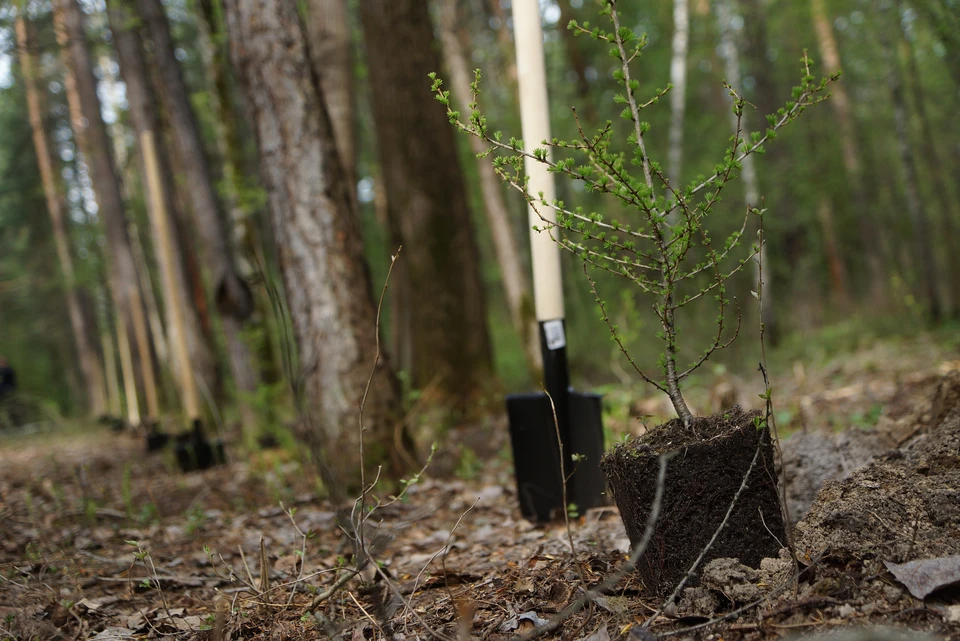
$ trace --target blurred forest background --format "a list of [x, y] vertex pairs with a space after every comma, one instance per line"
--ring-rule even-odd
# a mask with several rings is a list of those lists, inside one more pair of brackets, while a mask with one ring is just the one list
[[[303, 403], [317, 403], [324, 421], [350, 423], [374, 358], [373, 311], [393, 253], [403, 244], [387, 297], [381, 331], [388, 360], [371, 394], [408, 411], [420, 401], [471, 413], [498, 402], [501, 392], [536, 388], [537, 345], [532, 342], [526, 205], [476, 160], [476, 141], [455, 134], [430, 92], [429, 71], [437, 71], [459, 101], [478, 67], [484, 77], [481, 105], [493, 128], [521, 136], [509, 0], [315, 0], [252, 2], [242, 0], [7, 0], [0, 5], [0, 351], [18, 371], [19, 392], [56, 415], [145, 417], [218, 412], [251, 435], [292, 420]], [[787, 128], [757, 161], [756, 183], [734, 182], [713, 218], [718, 230], [738, 228], [751, 189], [765, 198], [768, 337], [782, 350], [830, 349], [845, 340], [953, 323], [960, 313], [960, 2], [950, 0], [620, 0], [621, 19], [650, 40], [636, 71], [642, 97], [674, 83], [674, 91], [646, 112], [650, 153], [685, 182], [714, 170], [732, 135], [726, 79], [749, 101], [748, 131], [789, 99], [807, 49], [817, 77], [843, 71], [830, 99]], [[571, 106], [591, 129], [616, 118], [614, 66], [603, 44], [567, 31], [569, 20], [597, 21], [593, 0], [542, 0], [552, 128], [560, 139], [577, 137]], [[571, 368], [576, 386], [636, 385], [609, 335], [575, 257], [564, 255]], [[652, 363], [658, 350], [648, 300], [616, 279], [600, 277], [599, 288], [636, 359]], [[753, 273], [745, 269], [732, 288], [744, 307], [743, 339], [714, 362], [736, 372], [754, 372], [758, 352]], [[692, 354], [716, 331], [712, 310], [680, 321]], [[571, 182], [559, 181], [559, 198], [603, 213], [606, 203]], [[197, 385], [178, 382], [184, 357]]]

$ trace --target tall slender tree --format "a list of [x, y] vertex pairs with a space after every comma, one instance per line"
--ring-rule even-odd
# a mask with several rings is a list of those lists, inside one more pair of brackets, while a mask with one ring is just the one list
[[[141, 170], [146, 187], [152, 187], [148, 167], [156, 166], [162, 191], [158, 196], [148, 189], [147, 205], [156, 249], [164, 248], [170, 252], [156, 251], [163, 282], [167, 336], [171, 345], [177, 345], [182, 331], [188, 349], [189, 363], [183, 363], [178, 349], [170, 350], [170, 365], [183, 390], [193, 386], [194, 369], [206, 380], [211, 379], [213, 370], [212, 355], [207, 345], [194, 307], [185, 295], [190, 289], [182, 247], [173, 235], [166, 243], [166, 229], [174, 234], [176, 215], [172, 212], [176, 204], [172, 174], [167, 162], [159, 131], [154, 92], [144, 59], [134, 11], [122, 0], [111, 0], [107, 3], [108, 17], [122, 77], [125, 82], [129, 116], [138, 140]], [[148, 158], [147, 138], [152, 141], [157, 158]], [[156, 211], [162, 203], [163, 211]]]
[[[531, 287], [523, 262], [503, 192], [502, 183], [491, 164], [484, 158], [478, 157], [476, 167], [478, 173], [484, 208], [502, 278], [507, 305], [515, 328], [521, 339], [527, 363], [532, 373], [537, 373], [542, 367], [539, 340], [539, 331], [534, 314]], [[459, 107], [464, 113], [468, 112], [473, 78], [464, 53], [465, 43], [469, 43], [468, 36], [457, 29], [457, 0], [442, 0], [440, 4], [440, 37], [454, 95], [459, 101]], [[478, 155], [484, 151], [484, 143], [476, 137], [470, 137], [469, 141], [474, 154]]]
[[[53, 7], [57, 36], [67, 68], [65, 84], [75, 137], [89, 168], [98, 206], [98, 212], [107, 240], [108, 274], [111, 293], [118, 311], [118, 324], [123, 326], [121, 341], [130, 337], [127, 328], [133, 326], [140, 361], [149, 419], [157, 418], [159, 407], [150, 343], [138, 276], [130, 245], [120, 183], [114, 164], [109, 136], [102, 118], [101, 107], [83, 25], [83, 12], [75, 0], [54, 0]], [[136, 403], [136, 393], [132, 394], [129, 385], [133, 371], [126, 371], [128, 403]], [[122, 367], [132, 368], [131, 358], [123, 358]], [[121, 354], [129, 347], [121, 344]]]
[[199, 127], [177, 59], [168, 21], [161, 0], [137, 0], [137, 6], [147, 34], [153, 44], [153, 60], [158, 71], [162, 99], [167, 111], [174, 144], [174, 151], [178, 158], [196, 228], [202, 243], [204, 260], [208, 271], [227, 341], [228, 359], [235, 382], [242, 393], [252, 393], [257, 381], [252, 356], [241, 335], [243, 324], [253, 312], [253, 296], [239, 273], [233, 253], [230, 229], [216, 191], [214, 177], [202, 140]]
[[359, 5], [365, 40], [379, 151], [394, 242], [407, 247], [403, 275], [409, 288], [410, 338], [413, 360], [410, 366], [413, 382], [421, 387], [437, 380], [437, 390], [456, 403], [465, 404], [489, 383], [492, 366], [484, 293], [477, 248], [453, 131], [421, 80], [440, 67], [427, 0], [368, 0]]
[[924, 300], [927, 313], [931, 320], [939, 321], [942, 313], [939, 292], [938, 272], [930, 237], [928, 216], [919, 183], [916, 154], [911, 138], [903, 75], [893, 42], [891, 20], [899, 21], [899, 3], [895, 3], [895, 11], [883, 10], [879, 2], [874, 0], [877, 19], [881, 21], [878, 31], [883, 60], [886, 67], [887, 83], [893, 111], [894, 131], [900, 162], [898, 167], [908, 215], [913, 233], [915, 260], [918, 270], [920, 295]]
[[960, 317], [960, 253], [954, 250], [960, 240], [960, 206], [949, 185], [947, 167], [938, 147], [928, 111], [928, 97], [922, 83], [922, 76], [917, 59], [917, 48], [915, 43], [911, 43], [900, 21], [903, 39], [906, 49], [907, 77], [917, 120], [919, 125], [921, 156], [933, 186], [933, 191], [939, 209], [938, 232], [942, 236], [943, 264], [953, 277], [945, 279], [950, 296], [948, 314], [953, 317]]
[[[200, 419], [193, 370], [202, 363], [209, 363], [211, 358], [203, 337], [199, 321], [187, 296], [189, 289], [181, 246], [176, 241], [173, 207], [175, 202], [172, 174], [160, 146], [154, 94], [141, 49], [141, 40], [135, 30], [135, 14], [120, 0], [111, 0], [107, 3], [109, 20], [126, 92], [130, 117], [137, 135], [141, 167], [147, 194], [147, 206], [155, 243], [157, 261], [160, 267], [167, 320], [167, 333], [171, 346], [170, 363], [179, 383], [182, 400], [189, 419]], [[212, 372], [212, 365], [206, 365], [199, 372]]]
[[[726, 82], [738, 91], [742, 92], [742, 86], [739, 48], [732, 24], [733, 15], [732, 0], [714, 0], [714, 8], [719, 26], [721, 55], [723, 59]], [[762, 295], [764, 300], [762, 321], [771, 335], [776, 336], [777, 331], [774, 300], [772, 296], [770, 272], [760, 282], [759, 277], [761, 269], [769, 266], [767, 243], [763, 243], [755, 260], [757, 267], [755, 273], [758, 279], [757, 286], [762, 288]], [[742, 162], [742, 176], [744, 188], [744, 199], [746, 207], [761, 207], [757, 173], [753, 155], [747, 155]], [[745, 112], [740, 118], [731, 110], [729, 117], [733, 127], [741, 126], [743, 138], [749, 140], [750, 120]]]
[[66, 220], [63, 209], [63, 195], [55, 173], [44, 123], [45, 105], [37, 85], [36, 68], [33, 52], [34, 42], [26, 19], [21, 12], [16, 18], [15, 29], [33, 139], [49, 214], [51, 219], [56, 249], [63, 277], [68, 313], [87, 398], [88, 410], [94, 416], [103, 415], [107, 410], [106, 390], [103, 373], [97, 353], [90, 338], [91, 334], [81, 305]]
[[[841, 145], [841, 154], [850, 187], [850, 197], [860, 233], [862, 248], [867, 261], [870, 297], [875, 305], [881, 305], [887, 300], [886, 277], [886, 257], [878, 225], [869, 216], [868, 197], [864, 182], [864, 172], [853, 113], [845, 82], [841, 80], [832, 86], [829, 104], [838, 119], [836, 129]], [[826, 11], [825, 0], [811, 0], [811, 12], [823, 66], [825, 74], [835, 74], [841, 70], [841, 61], [831, 21]]]
[[399, 385], [388, 362], [378, 352], [376, 313], [355, 206], [336, 151], [332, 125], [325, 108], [317, 76], [311, 71], [307, 44], [295, 5], [283, 0], [224, 0], [232, 63], [242, 87], [258, 143], [261, 171], [268, 193], [270, 221], [277, 247], [289, 312], [297, 341], [309, 430], [303, 434], [315, 454], [325, 456], [335, 477], [356, 481], [362, 432], [358, 423], [358, 403], [364, 398], [364, 428], [369, 432], [371, 451], [388, 461], [389, 471], [399, 473], [405, 462], [395, 443], [402, 442], [403, 429], [399, 424]]

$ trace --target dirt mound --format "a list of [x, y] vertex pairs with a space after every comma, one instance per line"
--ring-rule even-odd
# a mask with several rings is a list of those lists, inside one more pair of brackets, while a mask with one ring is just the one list
[[[859, 559], [878, 558], [896, 562], [953, 554], [960, 548], [960, 407], [955, 406], [948, 411], [942, 408], [945, 418], [939, 425], [919, 435], [909, 444], [887, 453], [842, 481], [828, 482], [819, 494], [809, 513], [796, 527], [796, 542], [799, 552], [814, 556], [827, 549], [833, 554], [848, 554]], [[942, 398], [941, 392], [947, 385], [943, 382], [938, 388], [937, 398]]]
[[786, 495], [790, 519], [793, 524], [803, 518], [825, 483], [832, 480], [842, 480], [886, 450], [888, 446], [881, 434], [858, 429], [840, 433], [827, 433], [820, 431], [798, 432], [781, 442], [786, 480]]

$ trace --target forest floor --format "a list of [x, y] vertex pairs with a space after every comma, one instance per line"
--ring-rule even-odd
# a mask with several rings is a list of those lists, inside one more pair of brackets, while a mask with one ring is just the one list
[[[324, 600], [321, 594], [351, 569], [353, 546], [336, 524], [338, 508], [317, 497], [315, 479], [288, 450], [264, 450], [226, 466], [189, 474], [176, 472], [170, 456], [145, 456], [141, 439], [103, 429], [0, 438], [0, 639], [343, 639], [502, 641], [536, 627], [616, 570], [629, 554], [629, 542], [614, 507], [592, 510], [566, 524], [536, 526], [522, 519], [517, 508], [504, 418], [451, 428], [440, 444], [433, 467], [398, 501], [378, 508], [365, 538], [381, 570], [369, 566]], [[570, 616], [548, 637], [572, 641], [646, 640], [650, 638], [767, 640], [847, 626], [884, 626], [927, 633], [938, 639], [960, 640], [960, 594], [946, 586], [921, 599], [913, 596], [960, 580], [960, 527], [960, 350], [928, 336], [881, 342], [817, 363], [796, 364], [773, 379], [777, 406], [794, 519], [812, 507], [794, 531], [799, 567], [784, 559], [769, 562], [764, 576], [731, 562], [710, 564], [679, 604], [651, 621], [662, 605], [630, 574], [608, 594]], [[659, 401], [614, 394], [605, 420], [614, 437], [643, 430], [639, 415], [656, 414]], [[701, 407], [719, 396], [757, 406], [756, 395], [732, 377], [722, 376], [700, 391]], [[883, 564], [935, 558], [933, 571], [897, 575], [912, 585], [909, 589]]]

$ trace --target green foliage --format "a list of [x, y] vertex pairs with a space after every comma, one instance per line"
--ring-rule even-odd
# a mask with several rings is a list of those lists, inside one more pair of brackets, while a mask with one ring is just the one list
[[[711, 172], [684, 185], [671, 184], [658, 162], [649, 155], [645, 141], [652, 125], [642, 115], [671, 89], [657, 89], [644, 102], [639, 97], [640, 82], [632, 76], [632, 64], [647, 46], [647, 38], [621, 23], [615, 1], [607, 0], [599, 13], [609, 19], [611, 30], [572, 21], [568, 28], [607, 44], [610, 56], [619, 62], [612, 75], [620, 88], [611, 101], [623, 107], [619, 117], [629, 124], [622, 132], [611, 120], [589, 135], [574, 109], [578, 139], [539, 141], [540, 146], [525, 152], [523, 141], [489, 129], [488, 119], [479, 108], [481, 72], [476, 70], [468, 116], [463, 120], [436, 74], [430, 74], [437, 100], [446, 107], [449, 120], [460, 131], [483, 139], [490, 147], [480, 156], [489, 157], [498, 176], [525, 197], [544, 223], [537, 231], [549, 231], [561, 247], [580, 258], [609, 331], [641, 379], [669, 396], [679, 416], [687, 422], [692, 418], [680, 391], [680, 382], [701, 367], [715, 352], [729, 346], [739, 333], [740, 313], [732, 336], [725, 336], [729, 300], [725, 284], [760, 251], [758, 243], [745, 252], [734, 253], [740, 248], [750, 215], [763, 216], [763, 209], [748, 209], [739, 227], [729, 232], [721, 242], [715, 240], [706, 222], [725, 187], [739, 175], [744, 157], [763, 152], [763, 145], [810, 107], [825, 99], [827, 87], [837, 76], [816, 81], [810, 70], [811, 61], [804, 52], [800, 84], [793, 89], [792, 99], [768, 118], [769, 127], [746, 140], [741, 124], [747, 101], [726, 83], [738, 124], [723, 156]], [[597, 269], [623, 278], [652, 298], [658, 328], [655, 336], [663, 343], [656, 376], [640, 368], [626, 349], [590, 274]], [[528, 158], [545, 165], [552, 172], [579, 183], [587, 193], [601, 194], [634, 214], [628, 222], [579, 206], [569, 207], [562, 199], [546, 200], [542, 193], [532, 194], [523, 167]], [[715, 336], [698, 357], [686, 366], [678, 364], [679, 343], [676, 313], [701, 298], [713, 298], [717, 308]]]

